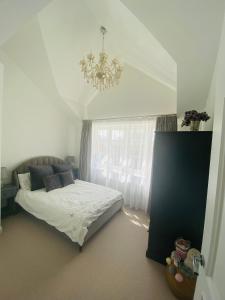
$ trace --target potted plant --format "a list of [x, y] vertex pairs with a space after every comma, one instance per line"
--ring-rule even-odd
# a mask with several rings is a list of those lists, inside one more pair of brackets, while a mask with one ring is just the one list
[[190, 126], [190, 130], [193, 131], [197, 131], [199, 130], [199, 126], [201, 121], [205, 121], [205, 122], [210, 119], [210, 118], [206, 112], [197, 112], [196, 110], [192, 110], [190, 111], [186, 111], [185, 114], [184, 118], [181, 125], [182, 127], [185, 126]]

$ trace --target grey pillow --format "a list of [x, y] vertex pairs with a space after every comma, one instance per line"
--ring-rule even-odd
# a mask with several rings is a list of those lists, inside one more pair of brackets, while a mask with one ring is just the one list
[[59, 164], [57, 165], [52, 165], [53, 169], [55, 173], [63, 173], [69, 171], [71, 172], [73, 178], [74, 178], [73, 173], [73, 169], [71, 165], [65, 164]]
[[67, 172], [60, 173], [58, 174], [60, 177], [61, 183], [63, 187], [64, 185], [64, 187], [71, 184], [74, 184], [73, 176], [71, 171], [67, 171]]
[[47, 192], [51, 191], [58, 188], [61, 188], [62, 186], [59, 174], [52, 174], [54, 175], [50, 175], [43, 178], [43, 181]]
[[55, 173], [60, 173], [65, 172], [71, 170], [72, 172], [72, 166], [68, 164], [59, 164], [55, 165], [52, 165], [53, 169]]
[[52, 166], [46, 165], [38, 166], [29, 166], [30, 175], [31, 181], [31, 189], [32, 191], [37, 190], [45, 187], [44, 186], [43, 178], [49, 175], [53, 175], [54, 173]]

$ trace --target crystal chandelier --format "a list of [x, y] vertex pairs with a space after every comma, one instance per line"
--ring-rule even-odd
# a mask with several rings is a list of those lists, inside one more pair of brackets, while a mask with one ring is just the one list
[[100, 31], [102, 34], [102, 51], [99, 55], [99, 60], [100, 61], [96, 62], [95, 56], [91, 53], [87, 55], [86, 60], [85, 58], [80, 61], [81, 70], [84, 74], [84, 78], [87, 82], [92, 84], [98, 90], [102, 91], [113, 86], [118, 83], [121, 76], [122, 71], [122, 67], [117, 59], [115, 58], [110, 61], [108, 60], [108, 56], [104, 49], [104, 37], [107, 31], [105, 27], [101, 26]]

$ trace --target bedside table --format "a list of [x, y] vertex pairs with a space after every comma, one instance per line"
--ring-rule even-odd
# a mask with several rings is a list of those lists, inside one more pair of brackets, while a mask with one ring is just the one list
[[17, 193], [18, 189], [15, 185], [10, 184], [6, 184], [1, 187], [1, 200], [2, 204], [3, 202], [7, 203], [5, 207], [1, 207], [1, 215], [3, 218], [9, 215], [16, 213], [16, 204], [14, 201], [14, 199]]
[[73, 170], [73, 175], [75, 179], [79, 179], [80, 175], [79, 172], [79, 168], [75, 168], [71, 169]]

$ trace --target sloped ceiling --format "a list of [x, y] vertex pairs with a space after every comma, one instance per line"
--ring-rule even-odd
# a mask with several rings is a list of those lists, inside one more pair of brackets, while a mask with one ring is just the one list
[[225, 0], [169, 0], [121, 0], [152, 33], [169, 53], [177, 63], [177, 94], [178, 114], [188, 109], [197, 108], [203, 109], [204, 108], [212, 76], [217, 53], [223, 18]]
[[114, 117], [135, 116], [142, 116], [150, 114], [154, 115], [167, 114], [171, 114], [175, 113], [177, 104], [176, 99], [176, 93], [171, 89], [157, 81], [152, 79], [143, 72], [140, 71], [125, 64], [124, 71], [126, 75], [121, 77], [120, 84], [111, 89], [105, 90], [104, 93], [99, 93], [87, 107], [86, 115], [88, 119], [101, 119]]
[[[65, 1], [57, 0], [50, 1], [46, 0], [14, 0], [10, 1], [2, 0], [0, 4], [0, 43], [5, 42], [2, 47], [3, 51], [32, 79], [34, 83], [48, 95], [59, 99], [68, 105], [80, 118], [84, 117], [85, 109], [88, 104], [95, 99], [98, 92], [84, 82], [79, 66], [79, 60], [91, 51], [97, 54], [101, 49], [101, 37], [99, 33], [99, 25], [105, 25], [109, 31], [106, 37], [106, 49], [112, 56], [116, 56], [124, 63], [152, 78], [171, 89], [177, 91], [177, 113], [193, 108], [200, 109], [204, 108], [212, 76], [218, 48], [221, 26], [224, 14], [224, 8], [225, 0], [188, 0], [141, 0], [69, 0]], [[21, 26], [29, 16], [36, 14], [32, 19], [23, 26]]]
[[1, 0], [0, 3], [0, 46], [18, 31], [18, 28], [26, 22], [31, 16], [36, 14], [37, 13], [51, 1], [52, 0], [28, 0], [30, 1], [24, 0]]
[[[96, 90], [84, 82], [82, 75], [80, 71], [79, 62], [82, 57], [90, 52], [97, 53], [101, 50], [101, 37], [99, 31], [100, 24], [106, 26], [108, 30], [106, 38], [106, 51], [110, 54], [119, 58], [124, 65], [129, 65], [164, 85], [170, 89], [176, 92], [177, 82], [177, 70], [176, 63], [168, 53], [154, 37], [151, 33], [127, 7], [120, 0], [69, 0], [65, 1], [57, 0], [52, 1], [25, 25], [10, 39], [3, 46], [3, 51], [32, 79], [35, 84], [51, 97], [59, 98], [72, 108], [75, 113], [82, 118], [84, 116], [85, 108], [97, 95]], [[123, 76], [127, 76], [124, 72]]]

